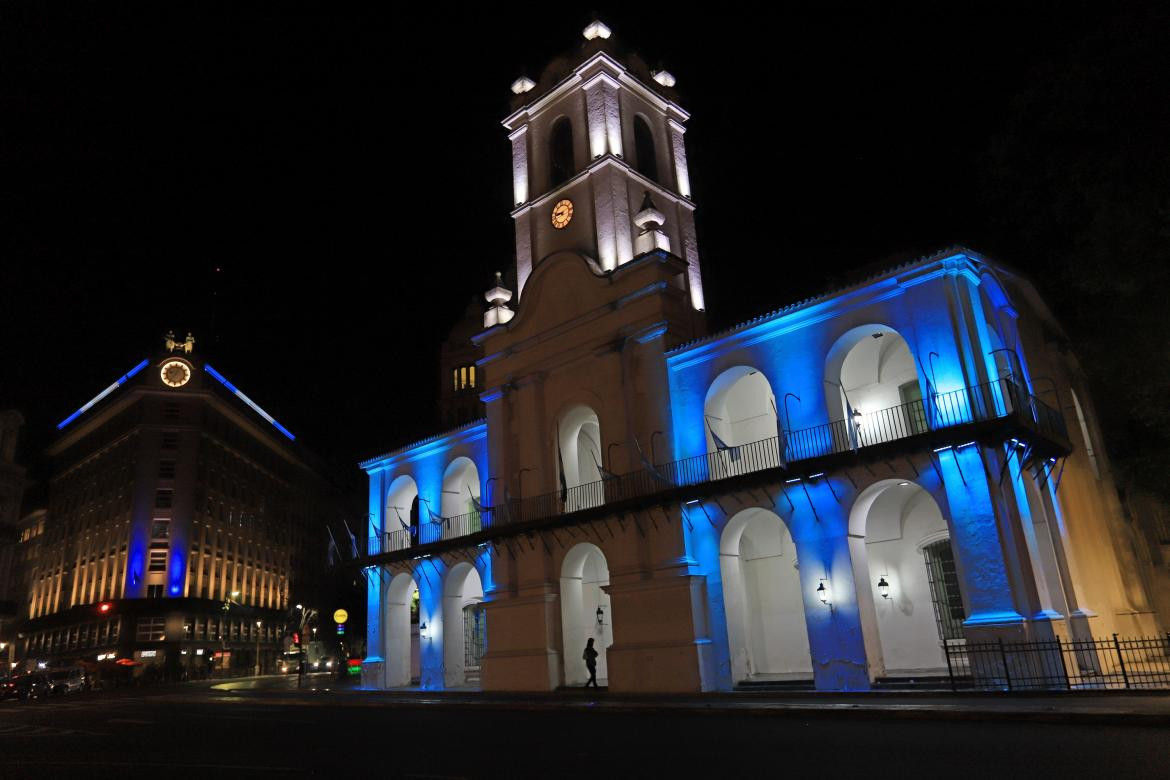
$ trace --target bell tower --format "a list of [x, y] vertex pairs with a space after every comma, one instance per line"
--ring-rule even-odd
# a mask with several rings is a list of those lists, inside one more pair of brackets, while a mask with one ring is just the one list
[[649, 250], [666, 250], [686, 260], [690, 303], [696, 311], [705, 309], [684, 141], [688, 113], [675, 102], [674, 77], [667, 71], [652, 71], [635, 55], [621, 56], [607, 26], [597, 20], [583, 30], [583, 47], [548, 64], [538, 83], [523, 77], [513, 82], [513, 113], [503, 122], [512, 144], [512, 156], [518, 300], [535, 265], [556, 251], [575, 251], [594, 261], [597, 272], [610, 272]]

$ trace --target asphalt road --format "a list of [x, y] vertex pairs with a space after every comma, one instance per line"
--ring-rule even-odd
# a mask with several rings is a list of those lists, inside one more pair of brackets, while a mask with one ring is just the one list
[[310, 687], [296, 691], [294, 678], [231, 685], [231, 691], [200, 685], [74, 695], [43, 702], [0, 702], [0, 777], [179, 777], [347, 775], [356, 770], [382, 778], [607, 778], [805, 776], [903, 780], [907, 778], [1168, 777], [1170, 773], [1165, 757], [1170, 730], [1162, 727], [906, 719], [875, 714], [871, 717], [805, 717], [779, 712], [650, 712], [591, 706], [589, 698], [576, 697], [566, 709], [531, 708], [521, 704], [484, 706], [421, 696], [397, 704], [349, 690], [337, 690], [326, 678], [311, 678]]

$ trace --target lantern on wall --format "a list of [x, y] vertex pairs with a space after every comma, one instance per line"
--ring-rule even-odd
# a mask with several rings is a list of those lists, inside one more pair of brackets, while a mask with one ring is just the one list
[[888, 599], [890, 586], [884, 575], [879, 578], [877, 585], [879, 595], [884, 599]]

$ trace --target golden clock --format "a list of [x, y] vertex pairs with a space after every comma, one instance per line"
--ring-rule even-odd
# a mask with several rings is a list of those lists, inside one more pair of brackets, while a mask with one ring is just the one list
[[563, 199], [555, 204], [552, 211], [551, 220], [553, 227], [557, 229], [562, 229], [566, 227], [572, 219], [573, 211], [573, 205], [571, 201], [567, 199]]
[[160, 374], [162, 381], [168, 386], [177, 388], [183, 386], [189, 381], [191, 374], [190, 368], [182, 361], [173, 360], [167, 362], [161, 367]]

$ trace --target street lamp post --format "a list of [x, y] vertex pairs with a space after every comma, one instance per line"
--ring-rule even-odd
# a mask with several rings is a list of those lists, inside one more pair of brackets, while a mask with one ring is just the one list
[[260, 646], [262, 621], [258, 620], [256, 622], [256, 638], [255, 661], [255, 676], [261, 676]]

